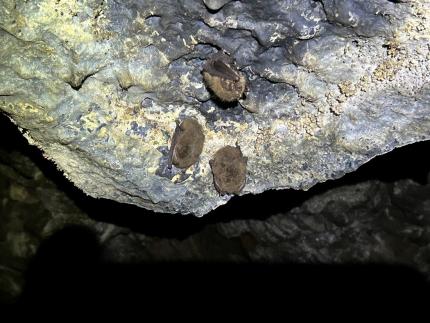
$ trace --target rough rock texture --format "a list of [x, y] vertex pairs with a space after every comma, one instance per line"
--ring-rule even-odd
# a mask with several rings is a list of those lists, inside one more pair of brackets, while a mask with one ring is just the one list
[[[238, 144], [248, 160], [248, 177], [242, 194], [259, 193], [269, 189], [293, 188], [306, 190], [317, 183], [336, 178], [355, 170], [370, 159], [400, 146], [430, 138], [429, 34], [430, 11], [428, 1], [338, 0], [233, 1], [169, 0], [120, 1], [34, 0], [24, 1], [5, 0], [0, 3], [0, 108], [13, 119], [30, 143], [38, 146], [64, 173], [67, 178], [89, 195], [136, 205], [161, 212], [203, 215], [229, 200], [232, 196], [220, 196], [214, 187], [208, 161], [221, 146]], [[239, 105], [224, 107], [212, 100], [202, 81], [201, 69], [207, 58], [219, 49], [229, 51], [249, 80], [249, 92], [242, 105], [259, 112], [252, 114]], [[176, 169], [171, 173], [166, 171], [168, 149], [176, 121], [187, 117], [194, 117], [203, 125], [206, 141], [200, 161], [184, 173]]]
[[[85, 279], [97, 280], [108, 265], [142, 264], [179, 261], [253, 264], [281, 263], [300, 264], [380, 264], [405, 265], [418, 270], [430, 279], [430, 157], [428, 153], [430, 141], [402, 148], [375, 160], [340, 180], [319, 185], [307, 192], [297, 191], [274, 191], [233, 200], [230, 204], [215, 210], [202, 220], [191, 216], [160, 215], [134, 206], [89, 198], [64, 179], [51, 163], [47, 162], [36, 148], [27, 146], [12, 125], [5, 124], [0, 118], [0, 130], [10, 130], [2, 134], [10, 139], [0, 143], [0, 301], [13, 301], [21, 294], [26, 279], [34, 277], [40, 289], [46, 291], [50, 284], [59, 289], [51, 294], [57, 296], [59, 292], [67, 294], [71, 283], [88, 290], [94, 285]], [[36, 270], [39, 276], [25, 274], [32, 259], [43, 253], [45, 247], [45, 265]], [[89, 264], [99, 264], [93, 276], [90, 275], [92, 268]], [[110, 277], [107, 284], [105, 279], [101, 285], [110, 285], [115, 277]], [[284, 270], [280, 280], [288, 279], [288, 273]], [[173, 268], [162, 280], [175, 274]], [[400, 276], [396, 275], [393, 289], [397, 286]], [[47, 244], [56, 252], [46, 253]], [[123, 275], [129, 275], [130, 271], [122, 271]]]

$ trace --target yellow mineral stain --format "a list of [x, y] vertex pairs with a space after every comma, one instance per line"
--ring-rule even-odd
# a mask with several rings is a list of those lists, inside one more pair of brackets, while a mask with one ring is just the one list
[[38, 3], [39, 10], [36, 14], [32, 15], [31, 20], [27, 17], [25, 20], [25, 25], [31, 29], [38, 29], [43, 26], [43, 29], [47, 29], [64, 41], [67, 41], [71, 44], [79, 44], [94, 41], [94, 19], [90, 16], [85, 20], [77, 24], [76, 19], [77, 15], [82, 12], [87, 6], [87, 1], [70, 0], [68, 1], [46, 0]]
[[99, 138], [103, 138], [106, 137], [107, 133], [107, 131], [106, 127], [102, 127], [99, 131], [97, 135]]

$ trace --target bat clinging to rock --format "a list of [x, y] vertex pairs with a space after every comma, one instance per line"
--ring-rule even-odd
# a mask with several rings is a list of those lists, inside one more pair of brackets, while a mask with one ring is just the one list
[[202, 151], [205, 139], [202, 126], [198, 122], [196, 119], [191, 118], [187, 118], [180, 123], [176, 128], [172, 138], [169, 156], [169, 164], [172, 164], [179, 168], [186, 169], [197, 162]]
[[203, 68], [203, 76], [205, 83], [210, 90], [220, 100], [224, 102], [233, 102], [242, 98], [247, 88], [247, 82], [243, 73], [237, 69], [233, 59], [222, 51], [220, 51], [207, 61]]

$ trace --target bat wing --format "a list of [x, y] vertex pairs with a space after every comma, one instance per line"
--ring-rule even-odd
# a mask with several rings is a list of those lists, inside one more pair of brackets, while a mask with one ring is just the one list
[[220, 77], [234, 81], [237, 81], [239, 77], [238, 76], [233, 69], [220, 60], [214, 60], [212, 64], [212, 69], [210, 73]]

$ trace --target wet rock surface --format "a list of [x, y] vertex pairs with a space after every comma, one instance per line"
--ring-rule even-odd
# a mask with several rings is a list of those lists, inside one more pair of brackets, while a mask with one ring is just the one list
[[[269, 189], [308, 189], [317, 183], [340, 177], [379, 155], [406, 144], [430, 139], [429, 88], [429, 9], [424, 1], [399, 2], [382, 0], [230, 1], [173, 0], [141, 1], [25, 1], [4, 0], [0, 5], [0, 58], [0, 109], [12, 118], [29, 142], [40, 148], [75, 185], [91, 196], [126, 203], [161, 212], [203, 215], [228, 201], [232, 195], [220, 196], [214, 187], [209, 161], [217, 150], [224, 146], [238, 144], [248, 159], [247, 182], [241, 194], [257, 194]], [[204, 85], [201, 72], [206, 60], [219, 50], [228, 52], [249, 81], [245, 100], [227, 107], [214, 100]], [[164, 175], [166, 155], [177, 120], [193, 117], [203, 126], [206, 143], [199, 162], [174, 178]]]
[[[303, 282], [307, 286], [317, 286], [316, 281], [326, 281], [327, 277], [320, 274], [329, 271], [336, 277], [346, 270], [345, 278], [368, 286], [379, 283], [391, 275], [387, 288], [398, 290], [404, 271], [393, 271], [394, 266], [404, 266], [421, 273], [428, 280], [430, 269], [430, 176], [429, 141], [401, 148], [374, 160], [342, 179], [317, 185], [308, 192], [288, 190], [266, 192], [260, 195], [237, 197], [228, 204], [212, 212], [202, 219], [191, 216], [162, 215], [133, 206], [88, 197], [64, 178], [60, 172], [34, 147], [28, 145], [8, 119], [2, 118], [0, 124], [9, 140], [0, 144], [0, 301], [12, 302], [24, 291], [30, 301], [38, 300], [37, 293], [48, 294], [55, 299], [59, 293], [66, 295], [72, 290], [97, 290], [100, 296], [108, 285], [119, 283], [126, 277], [145, 279], [145, 291], [150, 286], [160, 293], [160, 286], [180, 281], [184, 282], [184, 291], [191, 286], [185, 281], [216, 274], [217, 282], [225, 284], [229, 276], [235, 286], [240, 282], [249, 288], [258, 283], [248, 277], [244, 282], [243, 270], [222, 267], [220, 264], [259, 264], [256, 270], [261, 273], [267, 271], [267, 264], [307, 265], [312, 267], [282, 267], [275, 271], [276, 286], [288, 282], [285, 288], [291, 288], [303, 272], [310, 273]], [[350, 272], [344, 267], [323, 267], [323, 265], [346, 265], [385, 265], [373, 281], [369, 282], [367, 273], [375, 272], [373, 266]], [[205, 266], [177, 266], [181, 263], [219, 264], [210, 273]], [[172, 264], [172, 266], [149, 266], [155, 264]]]

